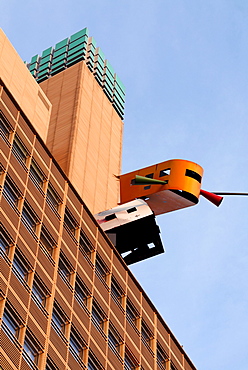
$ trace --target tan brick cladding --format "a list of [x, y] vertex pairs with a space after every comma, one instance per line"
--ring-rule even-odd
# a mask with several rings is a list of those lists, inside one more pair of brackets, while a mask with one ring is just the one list
[[119, 183], [115, 176], [120, 174], [121, 162], [123, 123], [102, 89], [92, 75], [86, 64], [82, 61], [52, 77], [42, 82], [40, 86], [46, 94], [53, 106], [46, 145], [62, 169], [68, 177], [93, 214], [116, 206], [119, 199]]

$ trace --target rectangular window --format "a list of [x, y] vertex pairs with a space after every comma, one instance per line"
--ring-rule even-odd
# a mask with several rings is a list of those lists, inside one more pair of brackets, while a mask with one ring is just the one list
[[144, 321], [145, 320], [142, 320], [141, 327], [141, 337], [142, 341], [146, 346], [149, 345], [150, 347], [151, 343], [152, 338], [153, 340], [153, 335], [151, 331], [148, 327]]
[[133, 326], [137, 325], [136, 324], [136, 321], [139, 316], [139, 314], [137, 310], [135, 308], [129, 299], [127, 299], [126, 308], [126, 317], [129, 323]]
[[83, 352], [86, 346], [81, 336], [77, 330], [72, 326], [71, 328], [69, 345], [69, 349], [72, 354], [77, 361], [81, 362], [83, 359]]
[[46, 181], [46, 177], [38, 165], [35, 161], [36, 160], [32, 159], [31, 166], [30, 165], [29, 175], [31, 179], [35, 185], [37, 187], [42, 189], [43, 187], [44, 182]]
[[114, 277], [112, 275], [111, 284], [111, 296], [116, 303], [120, 305], [122, 304], [122, 298], [123, 298], [125, 294], [124, 292]]
[[0, 123], [1, 137], [2, 137], [9, 140], [10, 136], [10, 134], [13, 130], [13, 129], [7, 118], [5, 116], [1, 110], [0, 111]]
[[9, 175], [7, 175], [5, 179], [3, 191], [3, 195], [8, 202], [13, 208], [17, 208], [19, 199], [22, 197], [21, 192], [16, 185]]
[[109, 270], [108, 268], [99, 255], [98, 253], [96, 256], [95, 267], [95, 271], [97, 276], [105, 282], [106, 282], [107, 275], [109, 274]]
[[25, 284], [27, 282], [28, 278], [28, 274], [31, 270], [31, 268], [28, 262], [21, 252], [18, 248], [16, 248], [13, 261], [12, 266], [13, 271], [21, 283]]
[[47, 358], [45, 370], [59, 370], [59, 369], [52, 360], [49, 356]]
[[65, 333], [65, 327], [68, 322], [68, 319], [66, 315], [62, 309], [58, 304], [56, 301], [54, 304], [52, 315], [52, 325], [55, 331], [60, 335]]
[[56, 246], [56, 242], [55, 241], [49, 232], [44, 225], [42, 225], [40, 237], [40, 241], [42, 245], [45, 249], [48, 254], [52, 256], [53, 252], [53, 250]]
[[124, 359], [124, 370], [135, 370], [138, 366], [138, 362], [134, 357], [129, 350], [126, 349]]
[[186, 169], [185, 176], [186, 176], [190, 177], [194, 179], [200, 183], [201, 183], [201, 180], [202, 178], [199, 174], [192, 170]]
[[100, 307], [95, 300], [93, 300], [92, 311], [92, 316], [91, 314], [92, 320], [92, 321], [97, 328], [101, 330], [104, 330], [104, 324], [106, 320], [106, 315]]
[[80, 251], [86, 256], [90, 259], [92, 251], [94, 250], [94, 248], [88, 237], [85, 234], [83, 230], [80, 231], [79, 247]]
[[108, 344], [112, 351], [118, 354], [119, 354], [120, 348], [120, 346], [123, 342], [119, 334], [112, 324], [109, 325], [108, 338]]
[[101, 370], [105, 369], [103, 367], [97, 359], [93, 354], [91, 351], [89, 354], [88, 360], [88, 364], [87, 369], [90, 370]]
[[1, 223], [0, 226], [0, 248], [7, 256], [9, 252], [9, 249], [14, 243], [11, 238], [5, 230], [2, 225]]
[[74, 217], [72, 215], [68, 208], [66, 206], [64, 217], [64, 225], [67, 230], [75, 236], [76, 230], [78, 228], [78, 224]]
[[35, 274], [32, 287], [32, 298], [35, 302], [39, 308], [44, 309], [46, 305], [46, 300], [49, 295], [49, 291], [48, 289], [41, 279], [37, 274]]
[[82, 280], [79, 276], [78, 273], [76, 277], [75, 288], [75, 297], [81, 306], [86, 307], [87, 307], [87, 301], [90, 296], [90, 294], [88, 290], [84, 284]]
[[162, 347], [158, 342], [157, 345], [157, 364], [159, 368], [159, 369], [166, 370], [166, 364], [168, 361], [168, 357], [166, 353]]
[[9, 338], [13, 341], [16, 339], [18, 340], [19, 336], [19, 332], [21, 325], [21, 321], [20, 319], [16, 313], [13, 307], [7, 302], [5, 306], [5, 307], [2, 319], [2, 328], [3, 330]]
[[160, 177], [162, 177], [170, 175], [170, 168], [166, 168], [168, 169], [161, 170], [159, 176]]
[[35, 338], [33, 334], [28, 330], [26, 332], [23, 348], [23, 356], [27, 363], [33, 368], [33, 364], [36, 364], [34, 365], [38, 366], [39, 355], [41, 352], [41, 347], [40, 345]]
[[29, 153], [26, 147], [21, 140], [16, 134], [15, 136], [12, 148], [13, 153], [17, 159], [21, 164], [26, 164], [27, 158], [29, 157]]
[[26, 200], [25, 199], [22, 213], [22, 220], [24, 224], [27, 228], [30, 231], [35, 233], [36, 232], [36, 228], [40, 221], [38, 217], [35, 212]]
[[61, 277], [66, 283], [70, 283], [71, 276], [74, 271], [74, 270], [68, 259], [66, 257], [62, 251], [60, 252], [59, 263], [59, 273]]
[[62, 201], [58, 194], [51, 184], [48, 184], [47, 192], [46, 197], [47, 202], [51, 207], [51, 208], [57, 212], [59, 212], [59, 207], [62, 202]]

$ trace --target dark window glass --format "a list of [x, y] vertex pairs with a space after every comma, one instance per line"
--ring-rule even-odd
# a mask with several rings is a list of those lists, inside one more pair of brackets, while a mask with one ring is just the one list
[[43, 185], [46, 180], [46, 178], [42, 171], [34, 160], [32, 159], [31, 165], [30, 167], [30, 171], [29, 173], [30, 177], [36, 186], [43, 188]]
[[123, 303], [122, 302], [122, 298], [124, 295], [124, 293], [122, 289], [113, 276], [112, 275], [111, 284], [111, 295], [114, 300], [119, 304]]
[[80, 233], [79, 246], [80, 250], [82, 253], [90, 258], [91, 254], [91, 253], [94, 249], [93, 245], [92, 244], [88, 238], [85, 234], [83, 230], [81, 230]]
[[99, 362], [91, 352], [89, 355], [88, 362], [88, 364], [87, 369], [90, 370], [103, 370], [103, 368]]
[[38, 217], [26, 200], [24, 203], [24, 204], [22, 212], [22, 220], [27, 228], [31, 231], [36, 232], [36, 227], [39, 222], [39, 221]]
[[10, 237], [7, 233], [3, 228], [1, 224], [0, 225], [0, 249], [8, 255], [9, 249], [13, 242]]
[[134, 324], [136, 324], [136, 320], [139, 316], [138, 312], [137, 311], [134, 307], [132, 303], [131, 303], [129, 299], [127, 299], [126, 310], [126, 317], [130, 324], [131, 322], [132, 326]]
[[46, 199], [49, 205], [58, 212], [59, 211], [59, 207], [62, 202], [61, 199], [55, 190], [52, 186], [53, 185], [49, 184], [48, 185], [46, 197]]
[[30, 270], [30, 267], [25, 259], [21, 253], [18, 249], [16, 249], [13, 261], [13, 263], [12, 267], [15, 274], [21, 282], [27, 282], [28, 274]]
[[144, 344], [149, 345], [150, 345], [150, 342], [153, 337], [153, 334], [152, 333], [144, 321], [142, 319], [141, 332], [141, 337]]
[[109, 270], [108, 268], [102, 260], [98, 254], [96, 256], [95, 269], [96, 273], [98, 276], [99, 277], [105, 281], [106, 281], [106, 278], [109, 272]]
[[83, 351], [85, 347], [83, 340], [80, 335], [75, 328], [72, 327], [71, 329], [70, 336], [69, 347], [70, 351], [76, 359], [77, 360], [82, 360], [83, 356]]
[[26, 331], [26, 333], [23, 348], [23, 356], [28, 363], [32, 366], [33, 362], [36, 365], [38, 365], [39, 354], [41, 351], [40, 345], [36, 342], [34, 336], [28, 331]]
[[20, 191], [11, 178], [7, 175], [4, 183], [3, 194], [6, 199], [12, 207], [16, 207], [18, 206], [18, 202], [21, 196], [21, 192]]
[[5, 138], [9, 139], [10, 135], [10, 134], [13, 130], [9, 122], [1, 110], [0, 111], [0, 124], [1, 136], [5, 137]]
[[15, 156], [20, 163], [22, 163], [26, 164], [27, 157], [29, 156], [29, 153], [25, 146], [22, 142], [20, 138], [16, 135], [14, 139], [12, 150]]
[[135, 370], [138, 364], [137, 363], [137, 362], [129, 352], [125, 352], [124, 363], [124, 369], [127, 370]]
[[120, 348], [120, 344], [122, 343], [120, 336], [116, 330], [113, 326], [112, 324], [109, 325], [108, 338], [108, 343], [111, 349], [115, 352], [115, 351], [119, 352]]
[[18, 339], [19, 335], [19, 330], [21, 325], [20, 320], [12, 307], [7, 303], [6, 304], [2, 319], [2, 328], [4, 331], [8, 336], [11, 339], [15, 338]]
[[59, 369], [54, 363], [51, 359], [51, 358], [48, 357], [46, 363], [46, 365], [45, 370], [59, 370]]
[[57, 333], [61, 333], [64, 334], [65, 330], [65, 325], [67, 324], [68, 320], [65, 314], [56, 301], [53, 308], [52, 319], [52, 325], [54, 329], [55, 329]]
[[87, 300], [90, 294], [89, 293], [87, 289], [79, 276], [79, 275], [76, 276], [75, 289], [75, 296], [78, 302], [82, 305], [87, 306]]
[[48, 288], [45, 285], [37, 274], [35, 274], [32, 287], [32, 297], [39, 307], [43, 306], [44, 308], [46, 304], [46, 299], [49, 294]]
[[65, 209], [64, 220], [64, 224], [67, 230], [69, 230], [74, 236], [77, 228], [78, 228], [78, 224], [70, 212], [68, 208]]
[[103, 330], [104, 328], [104, 323], [106, 319], [106, 316], [98, 305], [94, 299], [92, 307], [92, 320], [95, 326], [98, 328]]
[[161, 170], [159, 176], [160, 177], [166, 176], [170, 175], [170, 168], [166, 168], [168, 169]]
[[202, 179], [200, 175], [194, 171], [187, 169], [186, 168], [186, 172], [185, 175], [194, 179], [200, 183], [201, 183], [201, 179]]
[[71, 274], [73, 273], [73, 269], [69, 262], [63, 253], [63, 252], [60, 253], [59, 264], [59, 272], [61, 277], [68, 282], [70, 282]]
[[168, 357], [162, 347], [158, 342], [157, 344], [157, 363], [159, 368], [162, 369], [166, 370], [166, 362], [168, 361]]
[[55, 248], [56, 243], [55, 241], [44, 225], [42, 225], [40, 237], [40, 240], [42, 244], [46, 249], [51, 256], [52, 254], [54, 246]]

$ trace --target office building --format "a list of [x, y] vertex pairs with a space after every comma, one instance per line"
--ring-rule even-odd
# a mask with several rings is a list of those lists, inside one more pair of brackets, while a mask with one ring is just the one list
[[24, 64], [2, 31], [0, 35], [0, 105], [1, 137], [1, 261], [0, 312], [1, 322], [0, 333], [1, 347], [0, 368], [6, 370], [26, 369], [55, 370], [104, 369], [108, 370], [139, 369], [193, 370], [195, 367], [120, 255], [92, 215], [117, 205], [119, 193], [118, 179], [112, 174], [120, 174], [124, 100], [124, 87], [102, 52], [84, 29], [43, 52], [40, 56], [34, 56], [29, 64]]

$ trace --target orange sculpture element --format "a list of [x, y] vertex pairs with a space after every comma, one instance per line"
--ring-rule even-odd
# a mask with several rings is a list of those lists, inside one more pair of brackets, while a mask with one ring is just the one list
[[[155, 215], [161, 214], [187, 207], [197, 204], [200, 195], [201, 181], [203, 173], [203, 168], [197, 164], [186, 160], [175, 159], [163, 162], [122, 175], [119, 176], [120, 180], [120, 204], [128, 202], [137, 198], [141, 198], [145, 200], [149, 206], [153, 211]], [[157, 183], [152, 181], [151, 179], [163, 181], [165, 183]]]

